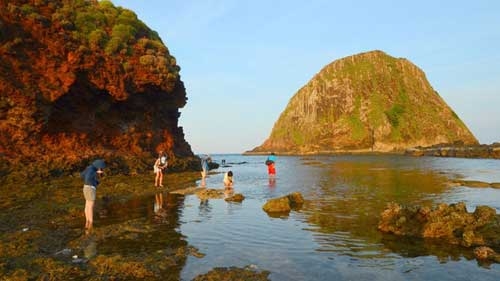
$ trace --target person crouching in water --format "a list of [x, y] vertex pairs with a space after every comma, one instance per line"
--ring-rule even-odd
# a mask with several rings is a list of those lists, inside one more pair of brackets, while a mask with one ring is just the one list
[[233, 186], [233, 172], [231, 171], [227, 171], [229, 172], [225, 173], [223, 182], [226, 189], [231, 189]]
[[156, 160], [154, 165], [155, 181], [155, 187], [163, 187], [163, 173], [164, 169], [166, 169], [168, 165], [167, 156], [163, 151], [160, 151], [157, 160]]
[[85, 209], [84, 209], [86, 221], [85, 228], [87, 232], [92, 228], [93, 224], [93, 211], [95, 203], [96, 197], [96, 189], [99, 183], [98, 174], [102, 174], [105, 167], [104, 159], [96, 160], [84, 170], [81, 174], [81, 176], [84, 181], [83, 192], [85, 200]]

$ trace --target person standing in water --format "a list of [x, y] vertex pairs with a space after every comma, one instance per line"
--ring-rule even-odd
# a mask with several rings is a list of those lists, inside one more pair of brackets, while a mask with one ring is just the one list
[[205, 155], [201, 157], [201, 166], [202, 170], [201, 172], [202, 180], [201, 185], [203, 188], [206, 184], [206, 177], [208, 174], [209, 166], [208, 162], [212, 160], [211, 159], [208, 155]]
[[82, 172], [81, 176], [84, 182], [83, 191], [84, 197], [86, 201], [84, 211], [86, 220], [85, 227], [87, 233], [92, 228], [93, 224], [93, 213], [96, 197], [96, 189], [99, 183], [98, 174], [102, 174], [105, 167], [105, 162], [101, 159], [97, 159]]
[[156, 160], [154, 165], [155, 181], [155, 187], [163, 187], [163, 170], [168, 167], [167, 155], [162, 151], [160, 151], [157, 160]]
[[275, 167], [276, 157], [273, 151], [268, 157], [265, 163], [267, 165], [268, 169], [268, 173], [269, 177], [275, 177], [276, 175], [276, 171]]

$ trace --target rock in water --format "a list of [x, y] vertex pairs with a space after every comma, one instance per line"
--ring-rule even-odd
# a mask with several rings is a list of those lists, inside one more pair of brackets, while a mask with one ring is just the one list
[[360, 151], [375, 151], [379, 152], [402, 151], [409, 147], [428, 146], [435, 144], [460, 142], [466, 144], [478, 144], [477, 140], [456, 114], [430, 85], [423, 71], [406, 59], [392, 57], [381, 51], [373, 51], [347, 57], [333, 62], [325, 67], [293, 96], [275, 124], [269, 137], [262, 145], [249, 152], [262, 153], [271, 151], [285, 153], [314, 153]]
[[290, 212], [293, 208], [300, 208], [304, 202], [302, 194], [298, 192], [294, 192], [285, 196], [268, 200], [262, 207], [265, 212], [270, 213], [286, 213]]
[[464, 203], [461, 202], [456, 204], [440, 204], [434, 208], [414, 206], [404, 206], [394, 203], [390, 203], [382, 213], [378, 226], [379, 231], [404, 236], [441, 239], [451, 244], [459, 244], [466, 247], [487, 245], [496, 247], [500, 247], [500, 243], [498, 237], [500, 234], [500, 217], [496, 214], [496, 210], [487, 206], [477, 206], [473, 213], [468, 213]]

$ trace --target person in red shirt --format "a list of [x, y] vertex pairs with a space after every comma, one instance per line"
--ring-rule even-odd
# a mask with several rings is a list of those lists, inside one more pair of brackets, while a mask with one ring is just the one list
[[266, 164], [268, 168], [268, 174], [270, 177], [274, 177], [276, 176], [276, 172], [275, 165], [276, 157], [274, 153], [271, 153], [271, 155], [269, 155], [266, 161]]

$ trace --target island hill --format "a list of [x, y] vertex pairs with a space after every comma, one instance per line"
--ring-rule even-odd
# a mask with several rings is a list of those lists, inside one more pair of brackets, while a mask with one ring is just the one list
[[400, 152], [413, 147], [426, 147], [438, 144], [451, 144], [478, 145], [478, 141], [457, 115], [430, 85], [423, 71], [406, 59], [392, 57], [381, 51], [372, 51], [339, 59], [326, 66], [293, 96], [275, 124], [269, 137], [265, 142], [247, 153], [252, 154], [275, 152], [282, 154], [310, 154], [356, 152]]
[[179, 170], [199, 165], [185, 139], [182, 128], [178, 126], [179, 109], [185, 105], [187, 100], [185, 88], [179, 74], [180, 69], [174, 57], [156, 33], [139, 20], [134, 12], [114, 5], [109, 1], [36, 1], [10, 0], [0, 1], [0, 177], [14, 172], [23, 173], [30, 179], [37, 176], [61, 175], [80, 171], [96, 157], [105, 157], [111, 172], [132, 173], [152, 170], [152, 165], [158, 149], [168, 152], [170, 169]]

